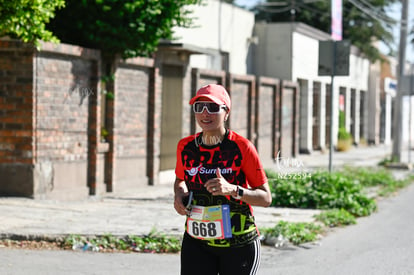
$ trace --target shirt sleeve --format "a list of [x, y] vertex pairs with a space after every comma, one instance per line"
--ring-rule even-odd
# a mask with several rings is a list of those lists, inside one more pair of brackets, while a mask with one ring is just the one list
[[184, 143], [183, 140], [180, 140], [177, 146], [176, 157], [176, 166], [175, 171], [176, 177], [183, 180], [184, 178], [184, 168], [182, 158], [182, 152], [184, 147]]
[[267, 177], [260, 159], [256, 149], [254, 145], [248, 140], [246, 140], [245, 148], [243, 154], [244, 156], [242, 165], [242, 169], [246, 176], [247, 181], [250, 186], [254, 188], [262, 185], [267, 182]]

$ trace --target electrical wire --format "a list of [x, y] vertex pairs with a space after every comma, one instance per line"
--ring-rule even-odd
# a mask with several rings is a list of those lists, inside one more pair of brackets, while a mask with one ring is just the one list
[[[270, 13], [278, 13], [289, 12], [293, 9], [297, 10], [301, 10], [297, 8], [300, 7], [305, 10], [308, 10], [312, 12], [317, 13], [321, 15], [326, 15], [326, 13], [319, 11], [308, 6], [307, 4], [318, 2], [327, 2], [327, 0], [310, 0], [296, 1], [293, 5], [293, 1], [281, 1], [270, 2], [264, 3], [260, 3], [255, 7], [259, 10]], [[377, 7], [374, 6], [366, 0], [346, 0], [353, 5], [365, 14], [374, 19], [384, 23], [392, 25], [398, 23], [398, 21], [392, 18], [387, 15]], [[269, 9], [269, 7], [278, 6], [282, 6], [287, 5], [286, 7], [274, 9]]]
[[391, 24], [392, 25], [397, 23], [398, 22], [394, 19], [382, 14], [378, 14], [378, 12], [374, 13], [368, 8], [364, 6], [357, 0], [348, 0], [348, 2], [352, 4], [357, 8], [363, 12], [365, 14], [376, 20], [387, 24]]

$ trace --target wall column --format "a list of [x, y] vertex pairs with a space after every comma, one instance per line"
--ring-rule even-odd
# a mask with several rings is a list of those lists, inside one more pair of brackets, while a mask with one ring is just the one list
[[319, 139], [320, 145], [319, 143], [321, 150], [327, 149], [326, 148], [326, 135], [329, 133], [326, 133], [326, 118], [325, 120], [326, 114], [326, 107], [327, 105], [325, 100], [326, 98], [326, 85], [325, 83], [321, 83], [320, 88], [320, 94], [319, 98], [320, 100], [319, 104], [320, 108], [319, 117], [319, 125], [320, 125], [319, 129], [319, 133], [320, 141]]
[[361, 124], [360, 103], [360, 96], [361, 92], [358, 90], [354, 90], [354, 95], [353, 99], [354, 101], [353, 103], [355, 107], [354, 110], [354, 115], [353, 113], [354, 120], [352, 132], [354, 133], [354, 142], [355, 144], [359, 144], [360, 142], [360, 128]]
[[313, 120], [312, 114], [313, 108], [312, 110], [313, 102], [313, 82], [306, 80], [299, 80], [300, 86], [300, 117], [299, 122], [300, 120], [300, 132], [299, 149], [300, 153], [306, 154], [310, 154], [312, 151], [312, 118]]

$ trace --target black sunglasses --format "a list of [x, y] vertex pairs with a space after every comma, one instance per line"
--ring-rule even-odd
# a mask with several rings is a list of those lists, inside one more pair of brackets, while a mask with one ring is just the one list
[[226, 106], [227, 105], [220, 105], [216, 103], [212, 102], [206, 102], [198, 101], [193, 104], [193, 111], [196, 113], [202, 113], [204, 109], [205, 107], [207, 111], [207, 112], [211, 114], [216, 114], [220, 112], [222, 108], [223, 109], [227, 109]]

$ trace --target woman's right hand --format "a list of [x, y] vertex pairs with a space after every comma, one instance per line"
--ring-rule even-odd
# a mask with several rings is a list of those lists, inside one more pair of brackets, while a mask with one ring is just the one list
[[185, 205], [183, 203], [183, 199], [187, 196], [189, 196], [189, 192], [184, 193], [176, 194], [175, 193], [174, 202], [174, 207], [177, 213], [181, 215], [186, 215], [187, 213]]
[[184, 181], [177, 178], [175, 181], [174, 186], [174, 207], [177, 213], [181, 215], [186, 215], [187, 213], [185, 205], [183, 204], [183, 200], [186, 196], [190, 196], [186, 185]]

